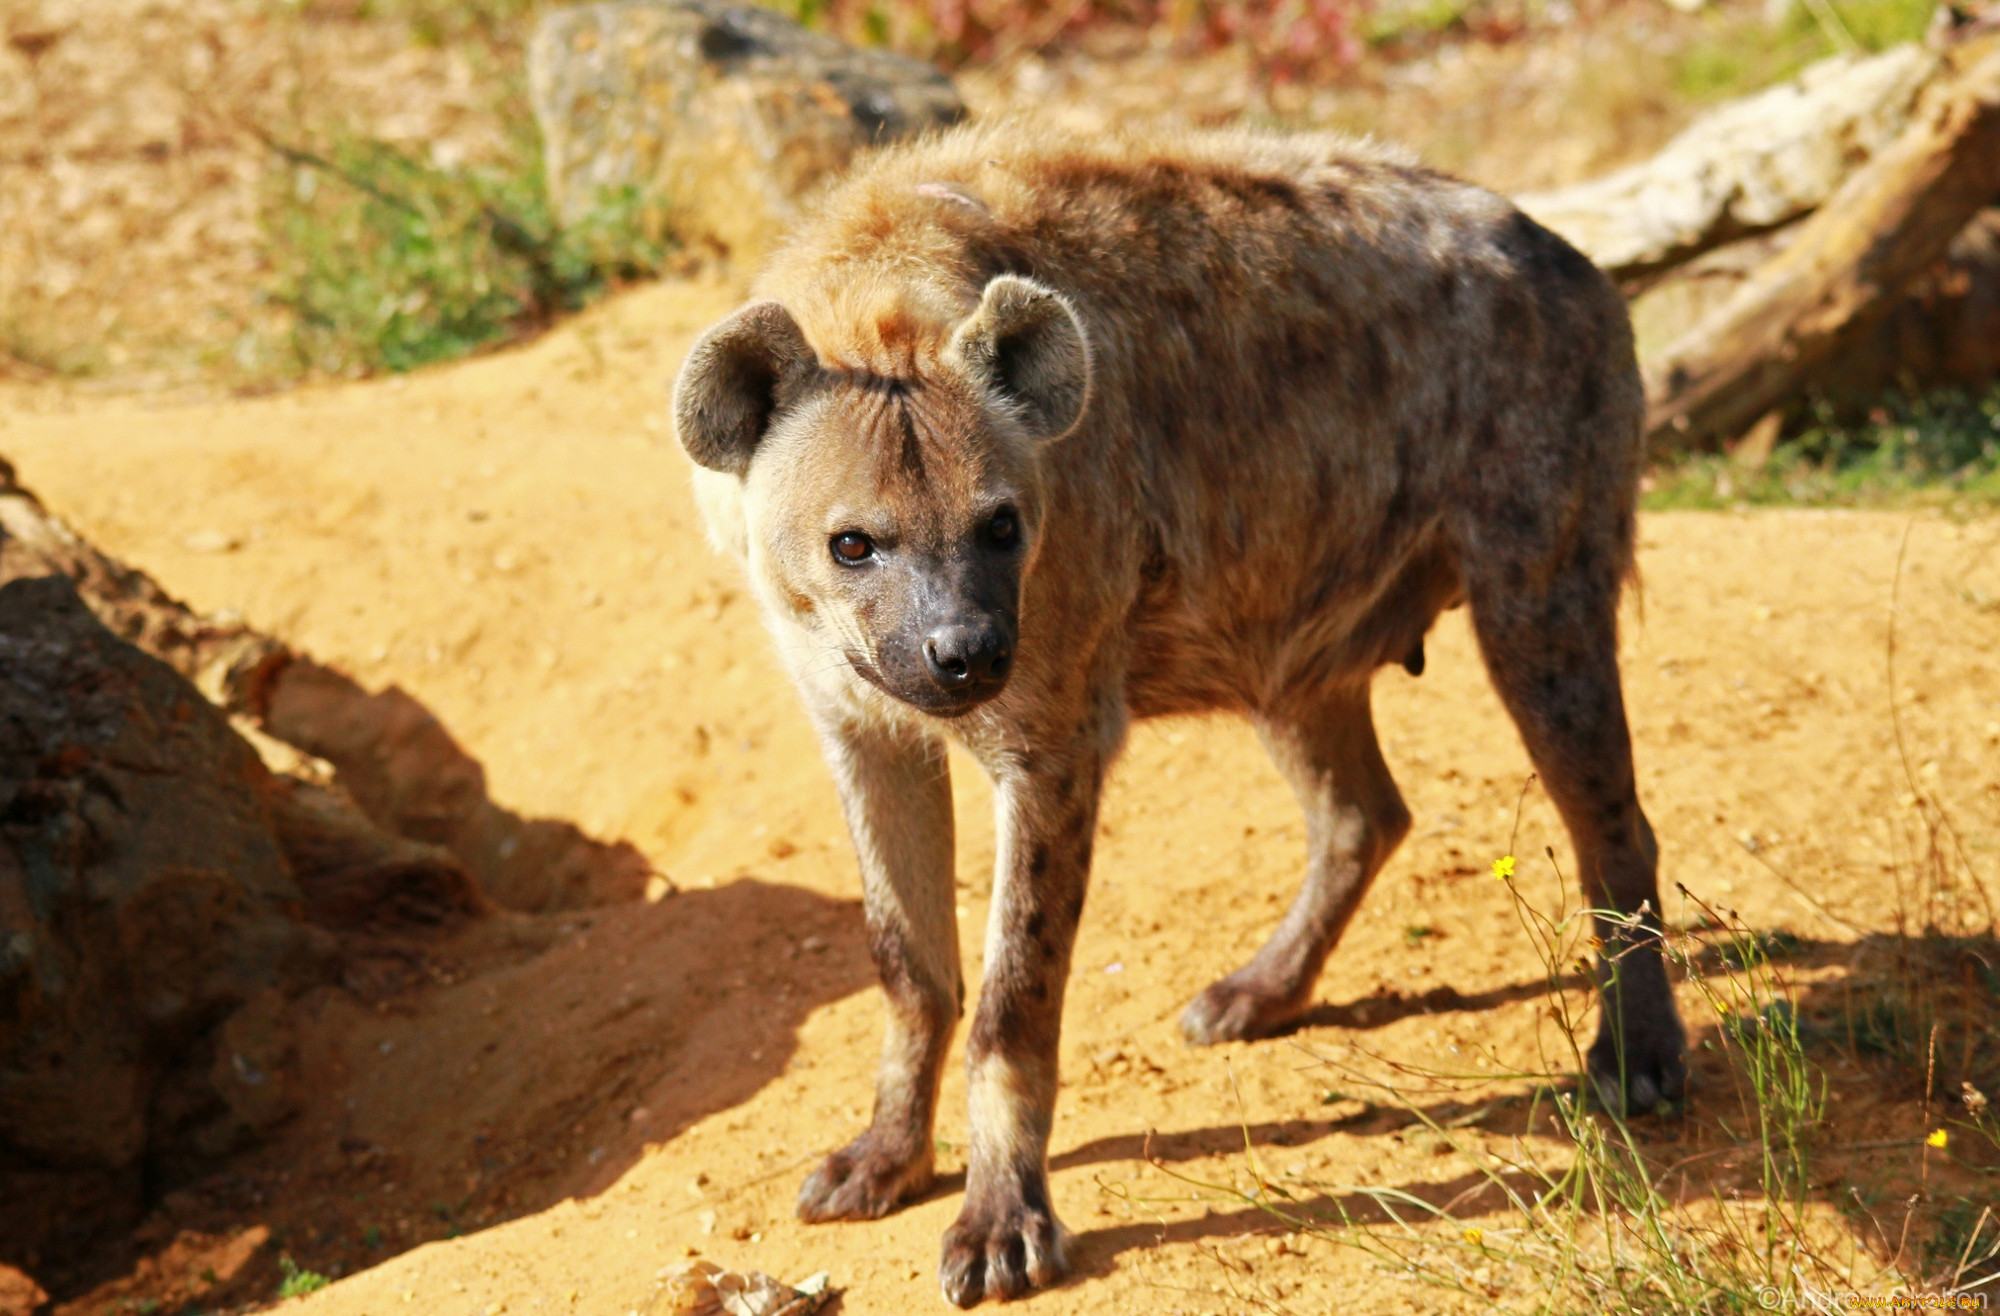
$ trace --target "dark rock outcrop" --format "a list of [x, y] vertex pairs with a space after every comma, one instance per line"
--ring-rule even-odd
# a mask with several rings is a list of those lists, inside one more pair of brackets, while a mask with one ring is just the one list
[[0, 1263], [77, 1250], [140, 1211], [148, 1177], [237, 1149], [283, 1120], [295, 1109], [296, 1059], [286, 1003], [302, 990], [336, 976], [343, 932], [370, 926], [448, 925], [482, 908], [470, 876], [446, 850], [383, 834], [337, 793], [272, 774], [223, 713], [171, 667], [114, 635], [86, 606], [68, 576], [52, 575], [0, 584]]

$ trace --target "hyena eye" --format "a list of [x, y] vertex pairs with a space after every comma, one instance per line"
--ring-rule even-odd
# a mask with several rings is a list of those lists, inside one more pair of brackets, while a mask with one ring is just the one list
[[873, 555], [875, 546], [869, 536], [857, 531], [845, 531], [834, 536], [830, 542], [830, 548], [837, 561], [845, 565], [854, 565], [865, 561]]
[[1018, 514], [1010, 507], [1003, 507], [994, 513], [987, 524], [986, 531], [988, 536], [993, 543], [1004, 546], [1010, 545], [1017, 539], [1019, 532]]

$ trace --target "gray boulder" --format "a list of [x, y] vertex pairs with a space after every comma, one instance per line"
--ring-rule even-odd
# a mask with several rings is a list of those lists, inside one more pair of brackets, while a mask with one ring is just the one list
[[708, 243], [750, 261], [772, 246], [813, 193], [867, 148], [961, 120], [966, 109], [948, 78], [927, 64], [879, 51], [857, 49], [800, 27], [770, 10], [709, 0], [612, 0], [553, 11], [541, 20], [530, 47], [529, 68], [534, 107], [545, 142], [547, 176], [562, 222], [574, 225], [606, 193], [633, 187], [659, 204], [667, 226], [684, 240]]

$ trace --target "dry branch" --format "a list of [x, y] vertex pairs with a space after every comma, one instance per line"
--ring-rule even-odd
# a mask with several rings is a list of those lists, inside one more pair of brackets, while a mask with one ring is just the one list
[[1887, 313], [1899, 293], [1941, 259], [1952, 241], [2000, 190], [2000, 35], [1989, 31], [1948, 50], [1940, 74], [1924, 92], [1909, 125], [1895, 143], [1850, 177], [1799, 229], [1785, 249], [1758, 270], [1729, 301], [1647, 363], [1648, 437], [1657, 447], [1711, 444], [1732, 437], [1793, 394], [1811, 372], [1832, 355], [1846, 334]]

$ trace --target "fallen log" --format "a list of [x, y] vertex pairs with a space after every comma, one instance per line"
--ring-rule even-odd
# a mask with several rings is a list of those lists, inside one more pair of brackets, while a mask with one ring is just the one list
[[1938, 263], [1953, 241], [2000, 191], [2000, 33], [1985, 31], [1945, 51], [1940, 72], [1922, 94], [1908, 126], [1893, 144], [1852, 175], [1728, 301], [1643, 365], [1647, 385], [1649, 442], [1656, 448], [1716, 445], [1741, 433], [1764, 414], [1787, 401], [1847, 338], [1890, 312], [1903, 290]]
[[1559, 189], [1518, 195], [1515, 200], [1525, 212], [1575, 245], [1631, 293], [1660, 274], [1718, 246], [1779, 227], [1821, 206], [1856, 168], [1885, 149], [1906, 129], [1922, 89], [1938, 69], [1939, 55], [1912, 42], [1872, 56], [1837, 56], [1812, 65], [1789, 81], [1731, 102], [1697, 119], [1652, 156], [1604, 176]]

